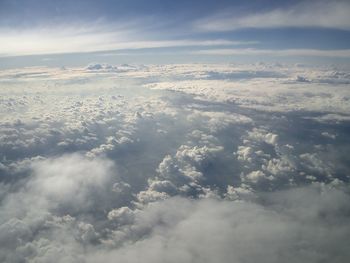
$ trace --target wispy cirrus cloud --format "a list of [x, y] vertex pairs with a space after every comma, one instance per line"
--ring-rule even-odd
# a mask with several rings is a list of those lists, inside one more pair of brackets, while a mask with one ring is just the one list
[[139, 25], [124, 25], [120, 26], [110, 25], [103, 25], [96, 23], [97, 24], [75, 25], [68, 26], [62, 25], [29, 29], [0, 29], [0, 57], [11, 56], [34, 55], [67, 53], [82, 52], [93, 52], [113, 50], [174, 47], [201, 46], [220, 46], [247, 45], [257, 43], [252, 41], [236, 41], [221, 39], [198, 40], [194, 39], [161, 39], [154, 37], [154, 34], [144, 32], [147, 30]]
[[334, 50], [307, 49], [283, 49], [277, 50], [269, 49], [237, 48], [230, 48], [228, 49], [208, 49], [195, 51], [191, 52], [194, 54], [207, 55], [223, 55], [221, 56], [230, 55], [257, 55], [278, 56], [282, 57], [289, 56], [296, 56], [319, 57], [337, 57], [350, 58], [350, 49]]
[[245, 28], [255, 28], [259, 29], [266, 28], [272, 28], [295, 27], [299, 28], [306, 27], [328, 28], [335, 29], [350, 30], [350, 19], [349, 15], [350, 9], [350, 3], [345, 1], [312, 1], [302, 3], [286, 8], [278, 8], [265, 11], [246, 14], [237, 14], [234, 12], [226, 11], [204, 18], [198, 20], [194, 22], [194, 28], [200, 31], [230, 31]]

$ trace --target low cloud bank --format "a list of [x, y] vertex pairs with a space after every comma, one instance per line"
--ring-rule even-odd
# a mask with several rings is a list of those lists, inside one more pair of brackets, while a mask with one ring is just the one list
[[110, 65], [95, 63], [83, 68], [48, 69], [41, 68], [4, 71], [0, 72], [0, 81], [5, 87], [1, 90], [0, 121], [0, 261], [7, 262], [221, 262], [345, 262], [350, 255], [347, 249], [350, 234], [349, 157], [350, 143], [349, 139], [348, 74], [339, 70], [310, 68], [300, 65], [289, 67], [280, 64], [230, 65]]

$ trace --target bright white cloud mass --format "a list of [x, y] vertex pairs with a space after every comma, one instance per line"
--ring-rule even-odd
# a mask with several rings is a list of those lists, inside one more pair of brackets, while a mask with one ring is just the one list
[[179, 1], [93, 0], [56, 1], [40, 0], [0, 0], [0, 263], [92, 263], [101, 262], [141, 263], [347, 263], [350, 258], [350, 63], [350, 5], [347, 1], [309, 0], [274, 1], [202, 0]]
[[134, 65], [111, 65], [94, 63], [82, 68], [49, 68], [43, 67], [3, 70], [0, 77], [1, 87], [1, 161], [0, 258], [2, 262], [278, 262], [346, 262], [350, 255], [348, 248], [350, 229], [349, 157], [350, 145], [348, 136], [350, 115], [349, 102], [349, 73], [331, 68], [261, 64], [246, 65], [220, 64]]

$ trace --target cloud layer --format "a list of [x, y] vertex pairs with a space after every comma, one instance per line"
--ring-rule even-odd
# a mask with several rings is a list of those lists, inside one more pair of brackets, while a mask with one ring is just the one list
[[241, 65], [227, 64], [114, 65], [92, 63], [83, 68], [26, 68], [1, 71], [0, 128], [0, 262], [116, 262], [199, 262], [344, 262], [349, 256], [347, 245], [349, 241], [349, 158], [350, 142], [348, 137], [350, 114], [348, 93], [350, 77], [347, 71], [331, 67], [313, 68], [303, 65], [263, 64]]
[[251, 13], [244, 15], [236, 14], [233, 12], [225, 12], [206, 18], [198, 20], [194, 24], [195, 28], [205, 31], [227, 31], [245, 28], [274, 28], [297, 27], [301, 28], [306, 27], [328, 28], [348, 30], [350, 29], [350, 21], [348, 15], [350, 8], [349, 2], [344, 1], [303, 1], [298, 4], [284, 7], [279, 7], [265, 11], [259, 11], [255, 13]]

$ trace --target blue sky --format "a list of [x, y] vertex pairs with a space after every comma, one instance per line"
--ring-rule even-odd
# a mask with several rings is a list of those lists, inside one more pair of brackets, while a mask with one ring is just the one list
[[315, 61], [348, 63], [350, 56], [350, 3], [346, 1], [184, 1], [157, 0], [143, 1], [127, 0], [78, 1], [8, 0], [0, 0], [0, 61], [3, 67], [10, 67], [18, 65], [44, 64], [48, 65], [77, 64], [93, 60], [103, 60], [110, 62], [159, 63], [217, 61], [225, 62], [262, 60], [311, 62]]
[[128, 0], [0, 0], [0, 263], [39, 262], [72, 263], [188, 263], [289, 263], [350, 262], [350, 1], [326, 0], [302, 1], [271, 0], [213, 1], [149, 0], [142, 1]]

